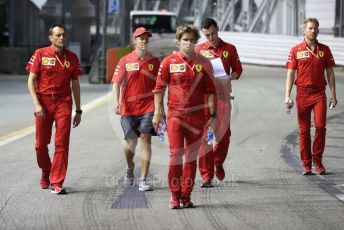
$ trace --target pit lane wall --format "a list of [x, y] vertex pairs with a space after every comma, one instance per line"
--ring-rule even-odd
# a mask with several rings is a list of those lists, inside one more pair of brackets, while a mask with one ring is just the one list
[[[285, 66], [286, 61], [291, 47], [303, 41], [303, 36], [297, 36], [275, 35], [268, 34], [228, 32], [219, 31], [219, 36], [225, 41], [234, 44], [238, 51], [242, 63], [272, 66]], [[344, 67], [344, 38], [338, 38], [331, 35], [324, 35], [318, 34], [318, 41], [329, 46], [333, 54], [335, 60], [336, 66], [340, 66]], [[149, 49], [152, 53], [162, 59], [170, 53], [177, 49], [174, 39], [159, 39], [155, 40], [150, 41]], [[119, 59], [131, 50], [126, 47], [111, 48], [107, 51], [107, 71], [106, 82], [110, 83], [114, 69]], [[201, 37], [200, 42], [204, 41], [205, 37]]]
[[[219, 35], [224, 41], [234, 44], [238, 51], [242, 63], [275, 66], [284, 66], [286, 62], [291, 47], [303, 41], [303, 37], [293, 36], [279, 35], [248, 33], [226, 32], [221, 32], [220, 30]], [[344, 66], [344, 38], [338, 38], [331, 35], [324, 35], [318, 34], [318, 41], [330, 47], [335, 60], [336, 66]], [[203, 36], [200, 41], [200, 42], [206, 40]]]

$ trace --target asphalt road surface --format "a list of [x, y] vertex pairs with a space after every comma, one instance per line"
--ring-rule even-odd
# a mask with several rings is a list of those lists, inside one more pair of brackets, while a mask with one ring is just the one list
[[[123, 135], [119, 123], [119, 117], [112, 113], [112, 103], [109, 85], [89, 85], [85, 75], [81, 85], [83, 110], [82, 121], [79, 127], [72, 130], [68, 173], [64, 186], [68, 189], [69, 195], [54, 195], [48, 190], [42, 190], [39, 185], [40, 171], [36, 162], [34, 147], [34, 122], [31, 100], [26, 88], [26, 76], [14, 76], [0, 75], [0, 174], [0, 229], [180, 229], [245, 229], [338, 230], [344, 229], [344, 118], [344, 75], [342, 67], [336, 70], [338, 106], [333, 110], [328, 112], [327, 141], [323, 160], [329, 174], [321, 176], [316, 175], [306, 176], [301, 175], [296, 114], [287, 115], [284, 106], [284, 94], [286, 70], [282, 68], [244, 65], [244, 72], [241, 80], [233, 82], [233, 92], [232, 135], [228, 158], [225, 163], [226, 179], [221, 182], [214, 180], [215, 187], [206, 189], [198, 187], [201, 181], [198, 172], [192, 198], [196, 208], [189, 209], [170, 210], [167, 205], [170, 197], [166, 181], [169, 154], [168, 139], [163, 142], [153, 137], [153, 153], [149, 177], [150, 181], [154, 186], [154, 192], [139, 192], [136, 186], [127, 188], [123, 184], [123, 177], [126, 166], [123, 151]], [[137, 147], [135, 175], [139, 175], [139, 146]], [[52, 143], [50, 147], [52, 153], [54, 148]]]

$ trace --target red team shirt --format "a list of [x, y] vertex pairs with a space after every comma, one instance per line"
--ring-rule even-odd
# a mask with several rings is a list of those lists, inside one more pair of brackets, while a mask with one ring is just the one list
[[37, 94], [47, 94], [68, 95], [71, 93], [70, 82], [72, 80], [77, 80], [78, 76], [82, 74], [80, 63], [76, 55], [72, 52], [65, 48], [62, 55], [57, 54], [53, 47], [50, 46], [39, 49], [35, 51], [26, 67], [27, 71], [37, 74], [36, 84], [35, 85]]
[[169, 85], [168, 100], [168, 105], [169, 109], [183, 111], [195, 111], [203, 109], [207, 106], [204, 99], [205, 93], [211, 94], [215, 94], [215, 90], [213, 82], [213, 77], [211, 63], [200, 54], [195, 54], [195, 56], [190, 59], [185, 56], [180, 52], [178, 52], [168, 56], [162, 61], [158, 75], [156, 85], [153, 91], [154, 93], [162, 91], [166, 89], [167, 85]]
[[[221, 58], [224, 68], [227, 74], [229, 75], [233, 72], [236, 72], [240, 78], [240, 76], [243, 70], [242, 67], [237, 51], [234, 45], [225, 42], [221, 39], [218, 40], [220, 40], [218, 45], [216, 48], [214, 47], [207, 41], [197, 45], [195, 49], [197, 53], [199, 53], [210, 60], [217, 58]], [[229, 81], [228, 84], [223, 85], [222, 83], [221, 87], [216, 87], [217, 90], [224, 89], [220, 91], [227, 92], [231, 92], [231, 84]], [[220, 93], [222, 92], [217, 92]]]
[[325, 73], [324, 74], [325, 69], [333, 67], [335, 64], [334, 59], [330, 50], [329, 47], [316, 41], [316, 47], [312, 54], [311, 50], [308, 47], [306, 42], [304, 40], [302, 43], [298, 44], [291, 49], [286, 65], [286, 68], [289, 69], [297, 70], [297, 76], [295, 84], [300, 87], [325, 89], [326, 86]]
[[153, 56], [150, 54], [146, 55], [143, 60], [138, 57], [136, 51], [132, 51], [131, 53], [121, 58], [117, 66], [112, 79], [112, 83], [117, 83], [121, 85], [121, 96], [120, 103], [121, 115], [141, 115], [145, 114], [149, 112], [154, 112], [154, 95], [152, 92], [155, 86], [157, 73], [158, 73], [160, 62], [158, 58]]

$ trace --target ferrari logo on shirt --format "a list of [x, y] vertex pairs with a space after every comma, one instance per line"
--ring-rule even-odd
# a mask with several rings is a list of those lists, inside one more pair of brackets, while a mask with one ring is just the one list
[[196, 71], [199, 72], [202, 70], [202, 65], [200, 64], [196, 64], [195, 67]]
[[55, 58], [42, 57], [42, 65], [55, 66], [56, 60]]
[[227, 52], [229, 51], [223, 51], [223, 53], [222, 53], [225, 59], [226, 58], [227, 58], [229, 53]]
[[185, 72], [186, 68], [185, 69], [185, 64], [170, 64], [170, 73], [172, 73]]
[[310, 56], [310, 55], [309, 51], [301, 51], [297, 52], [297, 59], [302, 59], [311, 57]]
[[324, 57], [324, 52], [323, 51], [319, 51], [319, 55], [321, 58]]
[[149, 64], [148, 66], [150, 71], [152, 71], [154, 69], [154, 65], [153, 64]]
[[65, 67], [68, 68], [70, 67], [70, 62], [68, 61], [65, 62]]
[[207, 58], [214, 58], [214, 55], [211, 51], [207, 50], [202, 50], [200, 51], [201, 55], [202, 55]]
[[126, 70], [128, 71], [132, 71], [139, 70], [139, 63], [127, 63], [126, 66]]

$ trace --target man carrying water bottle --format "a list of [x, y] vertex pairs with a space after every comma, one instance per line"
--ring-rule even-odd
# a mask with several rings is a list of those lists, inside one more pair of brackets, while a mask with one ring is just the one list
[[[335, 78], [333, 68], [335, 64], [332, 54], [328, 46], [320, 43], [316, 39], [319, 32], [319, 21], [315, 18], [309, 18], [304, 21], [303, 27], [304, 39], [302, 43], [298, 44], [291, 49], [286, 65], [288, 70], [287, 75], [286, 86], [285, 103], [288, 108], [292, 107], [293, 101], [290, 95], [294, 82], [297, 88], [296, 93], [296, 105], [299, 129], [300, 149], [300, 153], [303, 166], [303, 175], [312, 175], [312, 161], [317, 174], [325, 174], [326, 170], [322, 163], [322, 156], [325, 148], [326, 130], [326, 120], [327, 106], [325, 89], [327, 84], [324, 72], [326, 72], [328, 82], [331, 92], [331, 97], [330, 102], [334, 108], [337, 103], [335, 84]], [[315, 135], [312, 150], [310, 133], [311, 121], [311, 114], [312, 110], [314, 114]], [[297, 71], [297, 80], [294, 79]]]
[[[157, 82], [154, 90], [155, 96], [154, 100], [155, 106], [154, 116], [152, 121], [155, 129], [163, 119], [163, 111], [162, 102], [165, 89], [169, 86], [168, 97], [167, 133], [169, 138], [170, 152], [168, 182], [169, 188], [172, 194], [168, 206], [172, 209], [180, 208], [180, 202], [184, 208], [194, 207], [191, 201], [191, 193], [193, 189], [197, 166], [197, 159], [203, 134], [203, 130], [205, 126], [213, 126], [215, 121], [215, 114], [216, 102], [212, 68], [210, 63], [206, 58], [201, 55], [196, 53], [194, 49], [196, 43], [200, 36], [197, 28], [192, 25], [182, 25], [177, 28], [176, 37], [179, 47], [179, 51], [166, 57], [161, 64], [157, 79]], [[208, 107], [212, 116], [208, 121], [203, 110]], [[205, 103], [205, 97], [208, 101], [208, 104]]]
[[[139, 137], [141, 140], [141, 176], [139, 186], [139, 191], [149, 191], [153, 188], [146, 182], [151, 156], [151, 136], [155, 133], [152, 122], [154, 107], [154, 96], [151, 90], [155, 87], [156, 77], [160, 63], [159, 59], [151, 55], [148, 51], [149, 38], [153, 35], [146, 28], [140, 27], [135, 30], [133, 37], [134, 51], [121, 58], [117, 66], [112, 79], [113, 84], [114, 112], [121, 115], [121, 125], [124, 132], [124, 138], [127, 142], [124, 150], [128, 168], [126, 169], [125, 180], [126, 185], [130, 186], [134, 184], [134, 161], [135, 150]], [[118, 98], [121, 93], [121, 100]]]
[[[214, 131], [216, 141], [214, 146], [211, 144], [206, 143], [205, 137], [202, 143], [202, 150], [199, 159], [199, 169], [203, 182], [200, 187], [207, 188], [212, 187], [212, 181], [215, 175], [221, 181], [225, 178], [225, 172], [223, 165], [227, 155], [230, 142], [231, 131], [230, 127], [231, 111], [231, 97], [230, 93], [232, 92], [231, 84], [231, 80], [237, 80], [241, 76], [242, 70], [242, 66], [235, 46], [229, 43], [224, 42], [218, 35], [219, 28], [215, 20], [211, 18], [206, 18], [202, 23], [202, 32], [208, 40], [196, 46], [195, 51], [210, 59], [214, 67], [215, 84], [217, 96], [217, 119], [219, 124]], [[210, 115], [206, 110], [206, 116], [209, 117]]]

